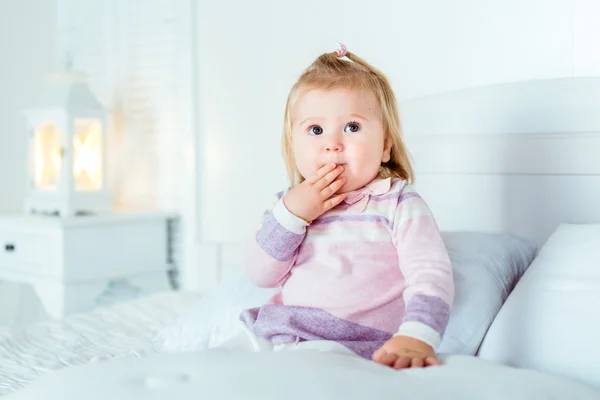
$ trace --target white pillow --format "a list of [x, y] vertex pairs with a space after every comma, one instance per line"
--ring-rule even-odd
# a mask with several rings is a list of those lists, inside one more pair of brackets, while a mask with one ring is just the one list
[[507, 234], [489, 234], [473, 232], [452, 232], [442, 233], [453, 267], [455, 290], [455, 297], [448, 325], [437, 351], [441, 353], [475, 355], [490, 325], [513, 289], [536, 255], [537, 247], [534, 241]]
[[482, 345], [479, 354], [482, 358], [501, 362], [513, 366], [558, 373], [600, 388], [600, 281], [600, 224], [580, 225], [563, 224], [559, 226], [544, 245], [530, 268], [519, 283], [494, 321]]
[[[456, 295], [448, 326], [437, 352], [475, 355], [488, 328], [507, 297], [534, 257], [536, 250], [535, 244], [531, 241], [508, 235], [490, 234], [467, 232], [446, 232], [442, 234], [453, 265], [455, 288]], [[279, 289], [262, 289], [256, 287], [241, 273], [222, 283], [222, 284], [203, 298], [176, 321], [160, 332], [155, 342], [161, 350], [168, 352], [191, 351], [216, 347], [239, 332], [239, 315], [242, 310], [263, 305]]]

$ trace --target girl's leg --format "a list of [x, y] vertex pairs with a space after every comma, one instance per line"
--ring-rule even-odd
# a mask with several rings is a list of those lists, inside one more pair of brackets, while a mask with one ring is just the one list
[[269, 343], [257, 337], [249, 330], [245, 324], [241, 323], [242, 328], [240, 333], [236, 335], [218, 347], [224, 349], [234, 351], [248, 351], [252, 352], [269, 351], [273, 351], [273, 346]]
[[311, 350], [322, 351], [345, 355], [355, 356], [359, 356], [344, 346], [336, 342], [327, 340], [314, 340], [312, 341], [306, 341], [290, 344], [279, 345], [273, 346], [273, 351], [300, 350]]

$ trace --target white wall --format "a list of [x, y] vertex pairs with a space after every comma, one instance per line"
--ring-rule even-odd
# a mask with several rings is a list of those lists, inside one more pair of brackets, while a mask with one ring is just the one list
[[196, 44], [199, 75], [197, 88], [199, 128], [200, 205], [199, 209], [200, 239], [205, 242], [236, 242], [244, 239], [254, 228], [271, 194], [285, 187], [286, 179], [279, 149], [283, 110], [287, 93], [297, 75], [320, 53], [334, 50], [336, 39], [345, 42], [350, 49], [382, 69], [390, 78], [400, 100], [422, 95], [481, 85], [535, 79], [600, 75], [600, 23], [600, 2], [588, 0], [423, 1], [391, 0], [313, 0], [295, 1], [255, 0], [251, 2], [198, 2]]
[[26, 192], [27, 179], [25, 159], [26, 155], [26, 125], [21, 111], [33, 101], [42, 82], [43, 74], [51, 67], [54, 60], [54, 47], [56, 18], [56, 0], [21, 0], [17, 1], [0, 1], [0, 212], [21, 210]]
[[[42, 83], [44, 73], [65, 68], [63, 60], [67, 51], [71, 52], [74, 69], [85, 73], [91, 89], [114, 119], [114, 129], [109, 132], [109, 181], [116, 208], [122, 209], [149, 209], [178, 210], [181, 184], [178, 179], [184, 152], [179, 133], [185, 129], [186, 119], [178, 117], [177, 110], [181, 108], [177, 96], [184, 84], [179, 84], [182, 58], [189, 59], [189, 30], [182, 29], [186, 24], [182, 16], [190, 16], [190, 0], [24, 0], [26, 1], [0, 1], [0, 184], [0, 209], [21, 209], [26, 187], [26, 132], [21, 110], [34, 100]], [[189, 86], [192, 79], [185, 77], [185, 85]]]

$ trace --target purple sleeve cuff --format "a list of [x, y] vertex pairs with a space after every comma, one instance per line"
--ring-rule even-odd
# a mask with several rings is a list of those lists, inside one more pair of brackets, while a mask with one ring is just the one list
[[450, 305], [437, 296], [431, 296], [419, 294], [409, 299], [406, 305], [405, 316], [397, 334], [414, 337], [427, 343], [434, 347], [438, 347], [449, 320], [450, 312]]
[[291, 259], [294, 253], [305, 237], [307, 223], [289, 212], [281, 199], [276, 205], [272, 212], [268, 212], [262, 225], [256, 236], [257, 242], [262, 250], [278, 261], [287, 261]]

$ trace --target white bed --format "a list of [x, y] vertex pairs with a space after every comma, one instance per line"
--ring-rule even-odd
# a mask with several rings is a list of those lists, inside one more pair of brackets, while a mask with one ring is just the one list
[[[0, 339], [0, 394], [6, 394], [25, 386], [51, 370], [61, 370], [66, 367], [93, 363], [110, 359], [134, 359], [163, 354], [196, 352], [218, 346], [239, 332], [239, 316], [242, 310], [259, 306], [267, 301], [277, 290], [256, 288], [242, 272], [234, 276], [224, 280], [219, 287], [201, 297], [193, 293], [163, 293], [68, 317], [62, 321], [42, 323]], [[453, 262], [457, 293], [452, 316], [442, 344], [438, 350], [445, 353], [475, 354], [493, 317], [500, 309], [517, 280], [525, 271], [535, 256], [538, 247], [532, 241], [508, 235], [461, 232], [444, 232], [443, 237]]]
[[165, 292], [88, 312], [71, 316], [62, 321], [51, 321], [40, 323], [20, 331], [0, 334], [0, 396], [8, 394], [23, 387], [49, 371], [76, 365], [91, 363], [110, 358], [136, 358], [157, 353], [152, 341], [158, 332], [175, 319], [175, 317], [197, 301], [199, 296], [191, 293]]
[[[200, 394], [226, 393], [237, 399], [242, 392], [224, 383], [229, 379], [239, 379], [247, 384], [246, 397], [267, 399], [265, 387], [268, 381], [263, 373], [248, 379], [248, 368], [263, 368], [273, 373], [292, 373], [313, 378], [330, 373], [328, 382], [311, 381], [309, 386], [294, 386], [294, 395], [320, 394], [322, 398], [336, 398], [343, 394], [349, 398], [360, 398], [366, 388], [360, 383], [387, 388], [391, 398], [418, 398], [411, 395], [418, 392], [422, 398], [436, 398], [442, 393], [448, 398], [505, 398], [520, 399], [547, 398], [550, 393], [558, 398], [600, 399], [600, 392], [573, 379], [531, 364], [531, 370], [519, 370], [472, 358], [460, 356], [447, 358], [448, 369], [408, 372], [396, 381], [388, 372], [360, 362], [317, 354], [274, 356], [247, 355], [238, 364], [232, 355], [216, 351], [204, 356], [196, 353], [157, 357], [152, 341], [156, 333], [198, 299], [194, 294], [166, 293], [106, 309], [34, 327], [25, 333], [0, 339], [0, 394], [7, 394], [27, 385], [26, 389], [14, 393], [14, 399], [32, 398], [43, 392], [46, 399], [111, 398], [196, 398]], [[476, 88], [406, 101], [401, 106], [407, 140], [416, 162], [417, 189], [430, 204], [442, 230], [508, 233], [544, 242], [560, 223], [600, 223], [600, 160], [597, 155], [600, 144], [600, 78], [537, 81]], [[211, 260], [202, 260], [203, 275], [227, 277], [238, 270], [239, 244], [217, 244], [219, 254]], [[517, 358], [503, 357], [496, 352], [501, 347], [487, 343], [487, 358], [519, 366]], [[107, 358], [121, 358], [113, 362], [97, 362], [81, 368], [61, 368], [78, 364], [87, 364]], [[290, 389], [291, 381], [283, 378], [273, 388]], [[500, 331], [511, 324], [505, 321], [492, 336], [501, 337]], [[332, 365], [331, 372], [317, 366]], [[57, 373], [43, 373], [59, 368]]]

